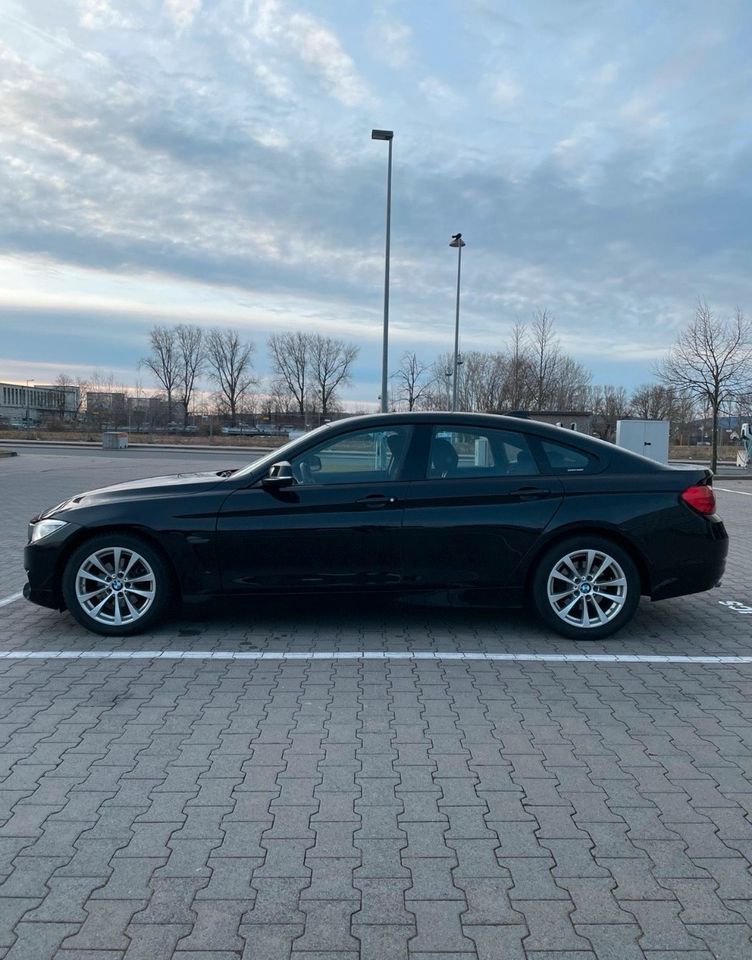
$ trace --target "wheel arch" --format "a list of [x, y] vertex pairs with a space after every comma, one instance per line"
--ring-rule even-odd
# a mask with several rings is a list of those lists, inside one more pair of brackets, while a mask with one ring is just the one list
[[54, 578], [55, 588], [62, 608], [66, 607], [63, 595], [63, 574], [68, 561], [74, 552], [88, 541], [92, 540], [104, 534], [115, 532], [131, 536], [144, 541], [158, 553], [168, 572], [173, 589], [179, 597], [181, 593], [180, 582], [175, 565], [167, 550], [151, 530], [135, 526], [125, 526], [118, 524], [107, 524], [102, 526], [82, 528], [67, 540], [64, 548], [57, 559]]
[[634, 563], [640, 579], [640, 591], [642, 595], [650, 595], [651, 591], [650, 569], [646, 558], [632, 541], [617, 529], [589, 524], [584, 526], [580, 525], [558, 529], [549, 537], [538, 544], [532, 553], [528, 555], [523, 581], [523, 592], [526, 599], [530, 594], [531, 586], [539, 563], [543, 555], [558, 544], [579, 536], [595, 536], [612, 542], [623, 549]]

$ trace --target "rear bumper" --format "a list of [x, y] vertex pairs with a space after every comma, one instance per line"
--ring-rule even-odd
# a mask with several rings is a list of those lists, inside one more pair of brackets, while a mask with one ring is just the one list
[[705, 522], [704, 535], [684, 538], [669, 566], [664, 569], [654, 569], [650, 594], [650, 599], [656, 601], [705, 591], [720, 585], [725, 570], [729, 541], [724, 525], [718, 518], [713, 518]]

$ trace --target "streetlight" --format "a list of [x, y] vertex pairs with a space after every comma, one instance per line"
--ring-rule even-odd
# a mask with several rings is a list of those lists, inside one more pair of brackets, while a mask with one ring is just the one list
[[388, 338], [389, 304], [390, 261], [391, 196], [393, 131], [373, 129], [371, 135], [372, 139], [388, 141], [388, 162], [387, 185], [386, 220], [385, 263], [384, 304], [382, 362], [381, 403], [381, 413], [388, 412]]
[[452, 411], [456, 411], [457, 407], [458, 391], [458, 377], [460, 360], [458, 355], [459, 341], [460, 292], [461, 270], [461, 260], [462, 248], [466, 245], [461, 233], [452, 236], [449, 246], [458, 249], [458, 257], [456, 301], [455, 332], [453, 366]]

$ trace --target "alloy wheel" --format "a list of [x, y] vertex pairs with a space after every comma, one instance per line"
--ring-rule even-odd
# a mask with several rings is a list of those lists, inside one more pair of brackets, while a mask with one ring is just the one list
[[547, 599], [556, 616], [568, 625], [582, 629], [600, 627], [613, 621], [622, 610], [627, 598], [627, 578], [620, 564], [606, 552], [595, 549], [583, 549], [569, 552], [553, 565], [547, 581]]
[[142, 618], [151, 607], [156, 596], [157, 583], [154, 571], [146, 559], [132, 548], [113, 546], [100, 549], [89, 555], [80, 565], [75, 578], [75, 596], [82, 610], [99, 624], [120, 626], [134, 623]]

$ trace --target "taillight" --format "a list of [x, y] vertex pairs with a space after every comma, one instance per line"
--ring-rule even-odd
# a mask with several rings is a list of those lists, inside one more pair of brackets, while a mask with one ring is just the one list
[[713, 489], [711, 486], [704, 484], [696, 484], [688, 487], [681, 494], [681, 499], [696, 511], [704, 515], [711, 515], [715, 513], [716, 509], [716, 501]]

